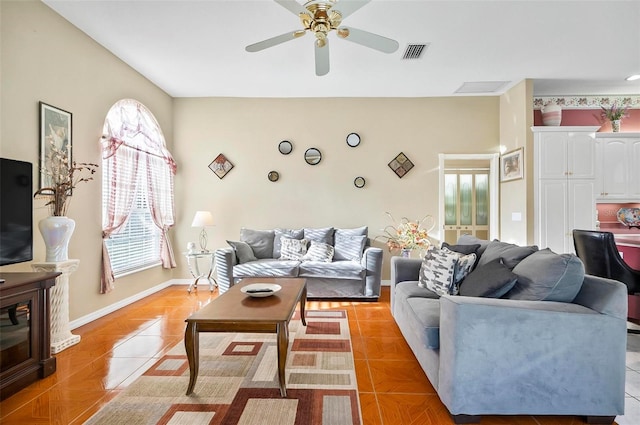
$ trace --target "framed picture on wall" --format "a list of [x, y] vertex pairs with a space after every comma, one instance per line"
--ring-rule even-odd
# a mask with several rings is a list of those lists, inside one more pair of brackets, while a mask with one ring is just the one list
[[40, 101], [40, 159], [39, 163], [40, 171], [39, 189], [53, 186], [51, 176], [46, 174], [47, 164], [55, 153], [65, 155], [68, 160], [68, 164], [72, 164], [72, 113], [47, 104]]
[[504, 182], [521, 179], [524, 177], [524, 167], [523, 148], [518, 148], [518, 149], [508, 152], [502, 155], [500, 161], [500, 181]]
[[226, 158], [226, 156], [221, 153], [209, 164], [209, 168], [221, 179], [235, 166]]

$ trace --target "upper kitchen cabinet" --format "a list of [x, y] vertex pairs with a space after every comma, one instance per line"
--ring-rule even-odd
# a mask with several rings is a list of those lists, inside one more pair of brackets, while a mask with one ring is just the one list
[[600, 202], [636, 202], [640, 200], [640, 133], [596, 133], [596, 199]]
[[536, 135], [537, 150], [539, 157], [537, 179], [552, 179], [573, 178], [577, 179], [594, 178], [596, 173], [595, 150], [595, 141], [594, 137], [598, 127], [534, 127], [533, 130]]

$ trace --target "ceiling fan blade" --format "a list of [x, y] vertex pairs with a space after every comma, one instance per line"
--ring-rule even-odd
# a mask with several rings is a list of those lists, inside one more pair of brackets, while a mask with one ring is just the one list
[[394, 53], [399, 47], [399, 43], [395, 40], [372, 33], [362, 30], [350, 27], [340, 27], [337, 32], [339, 37], [370, 48], [386, 53]]
[[309, 13], [307, 9], [304, 8], [304, 7], [294, 0], [275, 0], [278, 4], [292, 12], [294, 14], [298, 16], [302, 13]]
[[263, 50], [267, 48], [275, 46], [294, 39], [300, 37], [306, 33], [305, 31], [301, 30], [294, 30], [253, 44], [246, 46], [245, 50], [248, 52], [255, 52]]
[[350, 15], [371, 1], [372, 0], [339, 0], [336, 5], [332, 7], [332, 10], [336, 10], [339, 11], [343, 19]]
[[329, 53], [329, 41], [330, 40], [326, 39], [324, 45], [321, 47], [318, 46], [318, 43], [314, 43], [315, 49], [315, 55], [316, 75], [321, 76], [325, 75], [329, 72], [330, 68]]

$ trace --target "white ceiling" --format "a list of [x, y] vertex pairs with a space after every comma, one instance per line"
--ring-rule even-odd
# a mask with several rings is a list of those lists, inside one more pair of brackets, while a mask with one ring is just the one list
[[[317, 77], [314, 71], [314, 38], [311, 34], [256, 53], [245, 52], [245, 46], [301, 27], [298, 18], [272, 0], [182, 0], [178, 1], [162, 0], [42, 0], [52, 9], [174, 97], [226, 96], [235, 97], [418, 97], [451, 96], [465, 82], [508, 81], [495, 95], [499, 94], [526, 78], [534, 79], [535, 96], [558, 95], [640, 94], [640, 79], [629, 83], [623, 79], [632, 74], [640, 74], [640, 0], [568, 1], [513, 0], [509, 1], [433, 1], [373, 0], [344, 20], [344, 24], [396, 39], [401, 48], [393, 54], [385, 54], [330, 35], [331, 70], [327, 76]], [[403, 51], [409, 43], [431, 43], [428, 49], [419, 60], [402, 60]]]

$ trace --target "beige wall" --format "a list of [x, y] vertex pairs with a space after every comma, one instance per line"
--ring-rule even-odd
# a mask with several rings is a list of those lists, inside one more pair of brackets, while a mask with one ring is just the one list
[[[42, 101], [73, 112], [74, 159], [100, 163], [99, 140], [106, 111], [120, 98], [135, 98], [147, 106], [157, 117], [177, 162], [176, 191], [177, 224], [172, 233], [179, 269], [167, 272], [158, 268], [116, 280], [116, 291], [106, 295], [99, 294], [101, 239], [100, 178], [77, 188], [68, 215], [78, 223], [70, 247], [70, 258], [80, 258], [80, 269], [71, 277], [70, 320], [75, 320], [173, 278], [187, 278], [189, 274], [182, 254], [188, 241], [196, 241], [199, 230], [189, 227], [195, 210], [212, 210], [218, 225], [209, 230], [211, 248], [226, 245], [225, 239], [237, 239], [242, 226], [257, 228], [317, 226], [369, 226], [372, 238], [390, 223], [385, 213], [417, 219], [429, 213], [437, 218], [438, 192], [437, 153], [495, 153], [500, 146], [500, 99], [496, 97], [473, 97], [378, 99], [247, 99], [233, 98], [173, 99], [40, 2], [16, 2], [1, 0], [1, 38], [0, 152], [1, 156], [38, 163], [38, 101]], [[417, 166], [401, 180], [389, 169], [387, 163], [402, 150]], [[218, 153], [224, 153], [236, 166], [222, 181], [206, 167]], [[324, 158], [317, 167], [305, 164], [302, 153], [311, 146], [321, 149]], [[34, 259], [44, 261], [44, 245], [37, 229], [34, 233]], [[285, 138], [295, 144], [292, 155], [279, 155], [276, 145]], [[358, 148], [349, 148], [344, 141], [348, 132], [358, 132], [363, 140]], [[2, 267], [2, 271], [30, 271], [30, 263]], [[36, 202], [34, 224], [47, 215], [47, 210]], [[267, 181], [267, 172], [277, 170], [282, 177], [276, 184]], [[352, 182], [357, 175], [368, 180], [364, 189], [356, 189]], [[384, 272], [388, 279], [388, 260]]]
[[[438, 153], [496, 153], [499, 147], [499, 99], [495, 97], [451, 97], [447, 98], [359, 99], [342, 98], [320, 99], [256, 99], [222, 98], [176, 99], [174, 105], [175, 154], [179, 167], [176, 191], [178, 224], [175, 234], [177, 243], [176, 252], [184, 250], [188, 241], [197, 241], [198, 229], [189, 228], [195, 210], [211, 210], [218, 224], [209, 231], [210, 247], [226, 246], [226, 239], [237, 240], [241, 226], [261, 229], [274, 227], [369, 226], [371, 238], [377, 235], [390, 223], [385, 214], [386, 210], [399, 220], [403, 215], [416, 220], [428, 214], [438, 217]], [[417, 166], [401, 179], [386, 164], [400, 152], [404, 152]], [[208, 165], [221, 152], [236, 166], [221, 180], [208, 169]], [[310, 147], [319, 148], [324, 156], [320, 165], [310, 166], [304, 162], [303, 153]], [[346, 146], [345, 137], [350, 132], [358, 132], [362, 139], [360, 146], [353, 148]], [[286, 156], [279, 153], [276, 147], [281, 140], [290, 140], [294, 146], [293, 152]], [[356, 175], [366, 178], [366, 187], [357, 190], [352, 183]], [[281, 178], [277, 183], [270, 182], [266, 176], [270, 170], [279, 171]], [[183, 266], [176, 277], [185, 277], [189, 274]], [[388, 261], [385, 261], [385, 278], [388, 278]]]
[[[525, 80], [512, 88], [500, 97], [499, 117], [500, 127], [500, 138], [504, 151], [508, 152], [524, 146], [524, 179], [500, 183], [500, 229], [501, 239], [509, 243], [526, 244], [531, 239], [528, 230], [533, 224], [533, 196], [529, 191], [532, 187], [533, 146], [530, 128], [533, 121], [532, 100], [532, 84], [531, 80]], [[514, 216], [520, 215], [520, 221]]]
[[[110, 107], [120, 98], [135, 98], [149, 107], [161, 125], [170, 147], [172, 140], [172, 99], [166, 94], [39, 1], [2, 1], [0, 2], [1, 34], [0, 156], [32, 162], [34, 166], [34, 187], [38, 184], [37, 166], [39, 157], [38, 102], [42, 101], [71, 112], [73, 116], [73, 158], [78, 161], [100, 163], [99, 141], [105, 116]], [[70, 304], [70, 320], [84, 316], [171, 278], [172, 272], [159, 269], [140, 273], [118, 280], [116, 290], [106, 295], [99, 295], [101, 244], [101, 202], [100, 175], [96, 181], [81, 184], [74, 193], [68, 215], [76, 221], [76, 229], [70, 244], [69, 257], [80, 259], [80, 269], [71, 277]], [[44, 245], [39, 232], [34, 230], [34, 260], [39, 263], [45, 259]], [[41, 201], [34, 201], [34, 226], [49, 213]], [[30, 271], [30, 263], [2, 267], [1, 271]]]

